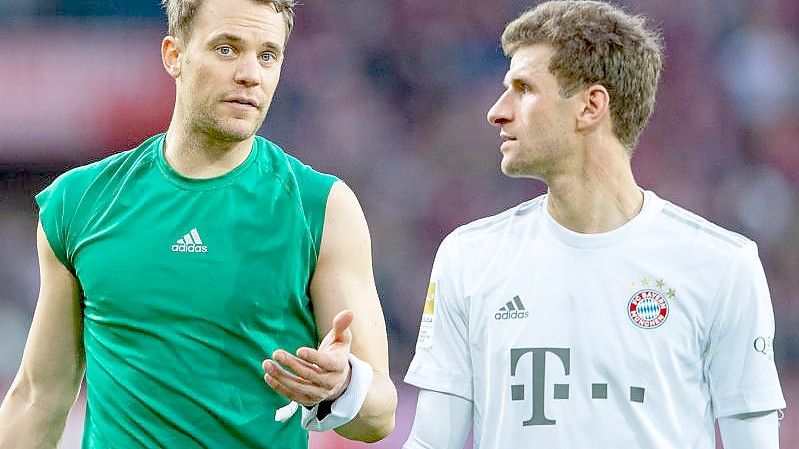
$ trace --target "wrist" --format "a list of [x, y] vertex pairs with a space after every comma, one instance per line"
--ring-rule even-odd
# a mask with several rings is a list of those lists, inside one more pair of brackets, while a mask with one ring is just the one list
[[346, 375], [343, 382], [332, 392], [330, 396], [322, 401], [320, 402], [332, 402], [339, 398], [346, 390], [351, 382], [352, 378], [352, 363], [349, 359], [346, 366]]
[[310, 409], [303, 407], [302, 412], [302, 425], [306, 430], [321, 431], [331, 430], [345, 424], [355, 418], [364, 402], [374, 375], [371, 365], [350, 354], [349, 359], [350, 370], [346, 384], [336, 399], [326, 400]]

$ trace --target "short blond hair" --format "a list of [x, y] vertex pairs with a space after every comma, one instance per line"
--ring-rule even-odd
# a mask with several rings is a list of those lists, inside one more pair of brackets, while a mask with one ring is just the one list
[[662, 69], [662, 40], [658, 31], [647, 29], [645, 17], [638, 15], [629, 15], [620, 8], [601, 1], [575, 1], [561, 0], [542, 3], [524, 13], [508, 25], [502, 35], [502, 47], [506, 55], [511, 56], [523, 45], [544, 44], [551, 46], [554, 51], [548, 69], [559, 81], [562, 96], [569, 97], [579, 89], [598, 84], [604, 86], [610, 94], [610, 108], [614, 135], [632, 153], [640, 135], [654, 110], [656, 89]]
[[[187, 38], [191, 36], [192, 23], [197, 11], [202, 4], [204, 0], [161, 0], [161, 4], [166, 13], [168, 21], [168, 33], [173, 36]], [[273, 6], [277, 12], [282, 14], [286, 25], [286, 34], [284, 45], [286, 44], [293, 28], [295, 15], [295, 10], [296, 4], [295, 0], [253, 0], [255, 2]]]

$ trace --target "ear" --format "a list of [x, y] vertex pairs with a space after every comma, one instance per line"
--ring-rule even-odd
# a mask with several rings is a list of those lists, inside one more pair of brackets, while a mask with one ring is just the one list
[[582, 109], [579, 112], [577, 119], [577, 125], [579, 130], [587, 129], [595, 126], [603, 120], [608, 114], [610, 110], [610, 96], [606, 88], [601, 85], [597, 84], [587, 87], [583, 93]]
[[181, 70], [183, 47], [183, 41], [177, 37], [171, 36], [166, 36], [162, 41], [161, 53], [162, 57], [162, 62], [166, 71], [172, 78], [176, 79], [181, 75]]

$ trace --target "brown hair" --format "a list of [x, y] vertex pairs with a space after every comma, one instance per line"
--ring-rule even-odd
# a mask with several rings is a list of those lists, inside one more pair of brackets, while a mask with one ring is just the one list
[[[183, 37], [188, 38], [191, 34], [191, 28], [194, 17], [203, 0], [161, 0], [161, 4], [167, 14], [168, 24], [168, 33], [173, 36]], [[284, 44], [287, 42], [293, 28], [294, 22], [296, 4], [295, 0], [252, 0], [261, 3], [274, 6], [277, 12], [282, 14], [286, 25], [286, 36]]]
[[502, 33], [502, 48], [509, 57], [523, 45], [548, 44], [554, 51], [548, 68], [560, 83], [562, 97], [572, 96], [579, 89], [599, 83], [608, 90], [611, 99], [610, 108], [614, 134], [631, 154], [638, 139], [654, 109], [656, 90], [662, 68], [662, 40], [658, 32], [646, 28], [645, 17], [629, 15], [619, 8], [604, 1], [549, 1], [532, 8], [510, 23]]

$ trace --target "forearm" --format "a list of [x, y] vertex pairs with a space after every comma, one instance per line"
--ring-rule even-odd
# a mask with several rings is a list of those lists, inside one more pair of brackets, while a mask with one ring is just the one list
[[373, 442], [383, 439], [393, 431], [395, 422], [395, 414], [397, 403], [397, 393], [394, 384], [386, 373], [375, 371], [373, 379], [361, 409], [353, 420], [346, 424], [335, 429], [338, 434], [349, 439], [367, 442]]
[[7, 394], [0, 408], [0, 449], [15, 449], [20, 448], [43, 449], [53, 449], [57, 447], [65, 426], [70, 407], [74, 401], [64, 398], [60, 400], [38, 396], [30, 389], [26, 388], [15, 382]]
[[777, 410], [756, 413], [750, 413], [721, 418], [718, 421], [723, 444], [725, 449], [779, 449], [779, 437], [778, 433], [779, 427]]

